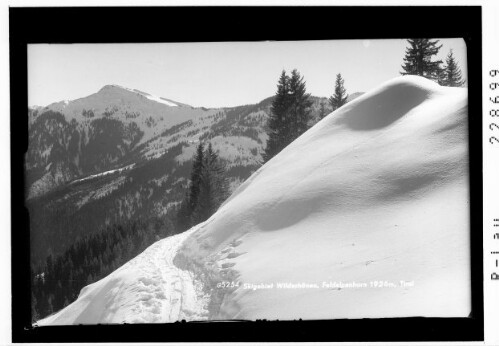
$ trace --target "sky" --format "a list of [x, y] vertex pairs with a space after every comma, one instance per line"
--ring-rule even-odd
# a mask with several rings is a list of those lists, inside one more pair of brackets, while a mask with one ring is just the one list
[[[115, 84], [144, 91], [148, 93], [197, 107], [226, 107], [257, 103], [266, 98], [275, 94], [278, 79], [283, 69], [288, 72], [296, 68], [305, 79], [308, 92], [315, 96], [329, 97], [333, 92], [336, 73], [341, 73], [348, 93], [367, 91], [387, 80], [399, 76], [407, 40], [338, 40], [316, 41], [200, 43], [147, 43], [125, 44], [31, 44], [28, 48], [28, 91], [29, 105], [45, 106], [53, 102], [76, 99], [95, 93], [105, 85]], [[466, 47], [463, 39], [440, 39], [442, 46], [437, 58], [444, 60], [451, 48], [464, 76], [466, 76]]]

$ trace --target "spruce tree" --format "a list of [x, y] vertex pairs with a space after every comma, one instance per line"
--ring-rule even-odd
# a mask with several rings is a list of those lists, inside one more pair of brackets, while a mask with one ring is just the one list
[[216, 153], [213, 149], [211, 144], [204, 150], [204, 145], [200, 142], [193, 160], [193, 165], [191, 173], [191, 181], [189, 189], [180, 205], [176, 215], [177, 233], [186, 229], [192, 226], [204, 221], [213, 214], [228, 196], [229, 192], [229, 187], [224, 166]]
[[322, 119], [326, 116], [326, 113], [325, 104], [322, 100], [320, 103], [319, 114], [319, 118]]
[[463, 80], [461, 71], [453, 55], [452, 48], [446, 58], [446, 66], [444, 72], [444, 78], [441, 84], [445, 86], [454, 87], [460, 87], [464, 85], [465, 81]]
[[436, 73], [436, 77], [435, 81], [440, 85], [445, 85], [446, 82], [445, 81], [446, 78], [445, 67], [442, 67], [438, 69]]
[[263, 156], [264, 162], [268, 161], [276, 155], [283, 147], [283, 137], [286, 137], [289, 129], [286, 119], [286, 115], [289, 105], [289, 78], [284, 70], [283, 70], [279, 79], [277, 87], [277, 91], [271, 106], [271, 113], [267, 123], [268, 131], [268, 138], [266, 147]]
[[282, 71], [281, 76], [278, 82], [276, 95], [273, 101], [270, 114], [267, 125], [268, 129], [268, 137], [266, 149], [263, 155], [264, 163], [268, 161], [308, 129], [308, 124], [310, 120], [310, 108], [312, 103], [310, 100], [310, 95], [306, 93], [306, 85], [300, 73], [296, 69], [291, 72], [291, 77], [287, 76], [285, 71]]
[[199, 223], [204, 221], [214, 214], [219, 207], [228, 196], [228, 181], [225, 174], [225, 170], [217, 154], [214, 152], [210, 143], [204, 154], [204, 162], [200, 182], [198, 201], [192, 217], [195, 223]]
[[199, 143], [198, 148], [197, 146], [196, 154], [193, 161], [193, 165], [191, 173], [191, 181], [189, 199], [190, 214], [195, 208], [197, 203], [197, 199], [199, 194], [199, 188], [201, 177], [201, 173], [203, 168], [204, 158], [203, 160], [204, 152], [204, 147], [203, 143]]
[[214, 208], [213, 198], [213, 194], [215, 193], [213, 184], [215, 178], [212, 174], [210, 164], [212, 153], [211, 143], [206, 150], [203, 156], [203, 161], [202, 170], [200, 171], [199, 188], [199, 194], [194, 208], [192, 211], [192, 223], [197, 224], [206, 220], [211, 214]]
[[401, 75], [418, 75], [438, 82], [442, 72], [442, 66], [441, 68], [442, 61], [438, 60], [432, 61], [433, 56], [437, 55], [442, 46], [437, 44], [440, 42], [438, 40], [422, 39], [408, 39], [409, 47], [406, 48], [405, 56], [403, 59], [404, 63], [402, 66], [402, 70]]
[[214, 205], [218, 208], [225, 200], [229, 194], [229, 187], [228, 180], [226, 176], [226, 169], [224, 165], [215, 151], [213, 151], [211, 143], [210, 143], [207, 150], [205, 154], [205, 159], [206, 167], [205, 171], [209, 172], [213, 178], [211, 181], [213, 186], [213, 197]]
[[348, 95], [345, 88], [344, 87], [344, 81], [340, 73], [338, 73], [336, 77], [334, 94], [329, 98], [329, 102], [331, 106], [333, 111], [334, 111], [342, 106], [347, 103]]
[[310, 108], [312, 104], [310, 98], [310, 94], [306, 94], [306, 84], [299, 72], [295, 69], [291, 72], [291, 76], [289, 82], [289, 96], [290, 102], [288, 114], [289, 122], [289, 130], [283, 148], [288, 145], [306, 131], [308, 130], [309, 126], [308, 124], [310, 119]]
[[189, 190], [187, 190], [178, 210], [176, 216], [176, 222], [177, 232], [180, 232], [186, 230], [191, 226], [190, 213]]

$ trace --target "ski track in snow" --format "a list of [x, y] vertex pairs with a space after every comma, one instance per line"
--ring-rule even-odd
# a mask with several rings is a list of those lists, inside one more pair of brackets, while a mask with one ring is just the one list
[[180, 269], [172, 263], [179, 247], [188, 234], [184, 234], [159, 241], [150, 247], [147, 252], [146, 261], [142, 261], [139, 268], [145, 275], [139, 279], [139, 293], [140, 299], [135, 309], [136, 314], [132, 323], [150, 323], [173, 322], [181, 320], [201, 320], [206, 318], [207, 313], [205, 309], [206, 299], [202, 293], [202, 287], [199, 283], [195, 283], [191, 273]]
[[[159, 320], [147, 321], [148, 322], [174, 322], [180, 320], [202, 320], [206, 319], [207, 315], [206, 305], [208, 304], [208, 297], [203, 295], [202, 285], [194, 279], [191, 272], [182, 270], [177, 267], [173, 264], [173, 260], [180, 246], [188, 235], [194, 231], [193, 230], [183, 234], [168, 242], [167, 239], [160, 241], [153, 245], [148, 263], [159, 273], [161, 290], [160, 296], [156, 298], [155, 302], [161, 304]], [[164, 242], [168, 247], [162, 246]], [[165, 251], [167, 255], [162, 255]]]
[[91, 324], [102, 323], [165, 323], [186, 320], [190, 321], [207, 319], [208, 315], [207, 307], [209, 298], [203, 291], [201, 283], [194, 278], [191, 272], [182, 270], [173, 264], [173, 260], [184, 240], [199, 227], [194, 227], [189, 231], [157, 241], [142, 253], [107, 277], [82, 289], [78, 299], [61, 311], [38, 322], [39, 325]]

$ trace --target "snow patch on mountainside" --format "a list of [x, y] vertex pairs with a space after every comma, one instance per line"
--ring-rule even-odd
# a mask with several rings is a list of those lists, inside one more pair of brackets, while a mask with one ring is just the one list
[[160, 103], [165, 104], [165, 105], [173, 107], [177, 107], [177, 105], [172, 102], [166, 100], [166, 99], [156, 96], [148, 94], [149, 95], [145, 95], [147, 99]]
[[112, 85], [112, 86], [121, 88], [144, 96], [148, 99], [156, 102], [164, 104], [171, 107], [177, 107], [178, 105], [161, 97], [160, 97], [153, 95], [134, 89], [132, 89], [118, 85]]
[[117, 169], [115, 169], [96, 174], [88, 176], [84, 178], [78, 179], [73, 181], [72, 183], [78, 183], [92, 179], [118, 173], [131, 169], [136, 165], [134, 164], [133, 164]]

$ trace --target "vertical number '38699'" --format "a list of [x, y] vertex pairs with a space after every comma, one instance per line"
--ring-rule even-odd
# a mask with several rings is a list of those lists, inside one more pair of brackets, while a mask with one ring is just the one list
[[[493, 82], [489, 84], [489, 90], [495, 91], [497, 88], [499, 91], [499, 83], [495, 82]], [[499, 117], [499, 109], [490, 109], [489, 114], [492, 117]], [[498, 104], [499, 102], [499, 95], [495, 95], [488, 98], [494, 104]], [[494, 145], [495, 144], [499, 144], [499, 139], [494, 136], [490, 136], [489, 138], [489, 142]], [[496, 77], [499, 76], [499, 70], [494, 69], [489, 71], [489, 75], [492, 77]], [[494, 131], [495, 130], [499, 131], [499, 126], [495, 123], [490, 123], [489, 126], [490, 131]]]

